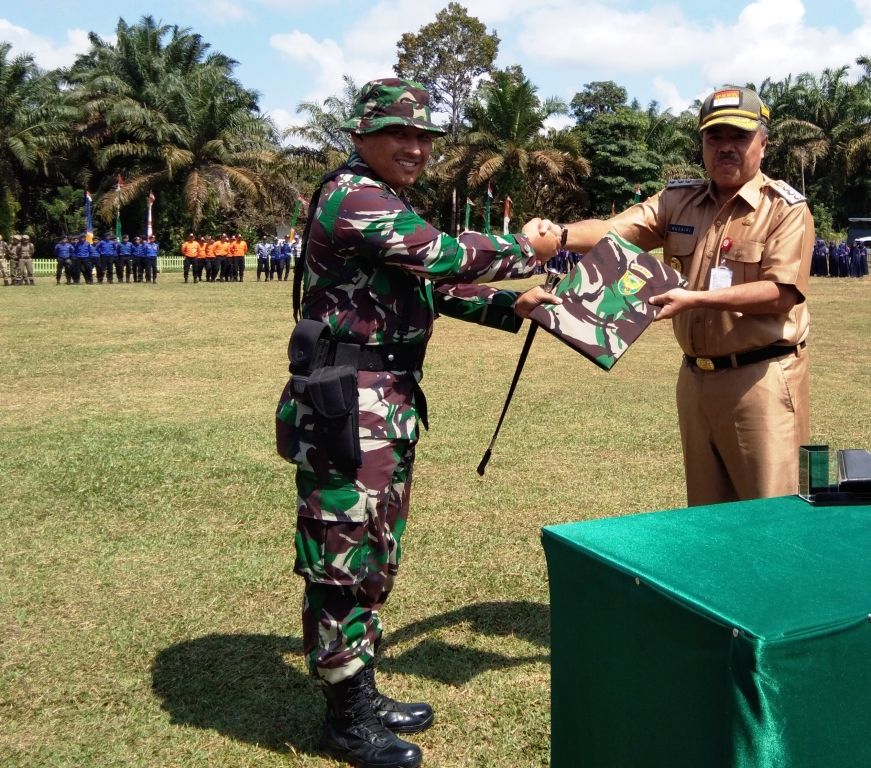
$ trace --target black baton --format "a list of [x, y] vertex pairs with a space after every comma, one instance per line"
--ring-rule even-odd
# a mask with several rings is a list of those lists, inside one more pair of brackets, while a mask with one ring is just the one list
[[[484, 454], [477, 468], [477, 473], [482, 477], [485, 473], [486, 467], [491, 457], [494, 446], [514, 393], [533, 341], [538, 327], [536, 322], [530, 319], [531, 324], [515, 370], [503, 408], [495, 430], [489, 445]], [[561, 278], [558, 272], [549, 272], [543, 286], [548, 292], [552, 291]]]

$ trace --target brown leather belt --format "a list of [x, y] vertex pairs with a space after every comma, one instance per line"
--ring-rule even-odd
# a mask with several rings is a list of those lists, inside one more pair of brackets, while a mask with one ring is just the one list
[[793, 346], [774, 345], [759, 349], [733, 355], [717, 357], [695, 357], [687, 355], [684, 356], [688, 363], [703, 371], [713, 371], [740, 367], [751, 364], [781, 357], [795, 353], [806, 346], [806, 342]]

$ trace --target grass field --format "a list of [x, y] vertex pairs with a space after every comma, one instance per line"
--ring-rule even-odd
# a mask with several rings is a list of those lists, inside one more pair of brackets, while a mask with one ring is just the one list
[[[63, 766], [333, 766], [314, 752], [322, 704], [303, 667], [298, 616], [302, 582], [292, 574], [294, 514], [293, 472], [273, 451], [273, 411], [286, 374], [290, 284], [186, 285], [170, 273], [158, 285], [60, 286], [42, 278], [36, 287], [0, 290], [0, 428], [3, 436], [0, 454], [0, 762], [4, 767]], [[673, 390], [680, 355], [667, 324], [654, 325], [610, 374], [601, 372], [545, 334], [539, 334], [485, 478], [474, 472], [495, 425], [526, 331], [514, 336], [442, 319], [430, 347], [424, 383], [430, 402], [431, 431], [421, 439], [401, 578], [385, 612], [388, 640], [380, 677], [388, 693], [427, 698], [437, 707], [437, 725], [418, 738], [429, 766], [490, 768], [547, 765], [549, 744], [548, 590], [539, 532], [545, 524], [679, 506], [684, 498]], [[811, 281], [812, 439], [838, 447], [871, 447], [871, 279]]]

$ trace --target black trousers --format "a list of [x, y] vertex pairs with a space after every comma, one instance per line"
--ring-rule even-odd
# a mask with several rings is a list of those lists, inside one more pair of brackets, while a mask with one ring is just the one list
[[78, 284], [82, 278], [88, 284], [93, 283], [92, 264], [92, 260], [89, 258], [82, 258], [76, 257], [73, 262], [75, 267], [74, 280]]
[[234, 259], [235, 263], [235, 268], [236, 274], [239, 282], [244, 282], [245, 262], [245, 256], [239, 256]]
[[121, 282], [123, 277], [127, 282], [130, 282], [133, 275], [133, 258], [130, 256], [119, 256], [116, 260], [116, 266], [118, 281]]
[[183, 260], [183, 273], [184, 281], [187, 282], [188, 280], [189, 274], [192, 268], [194, 269], [194, 278], [196, 281], [196, 277], [195, 260], [191, 257], [185, 256]]
[[108, 255], [102, 255], [98, 257], [98, 281], [102, 282], [104, 277], [111, 283], [113, 280], [114, 256]]
[[145, 282], [157, 282], [157, 263], [156, 259], [146, 257], [142, 259], [143, 263], [143, 271]]
[[57, 260], [56, 280], [59, 284], [61, 277], [64, 273], [67, 284], [72, 281], [72, 261], [69, 259]]
[[269, 268], [269, 264], [268, 260], [258, 258], [257, 261], [256, 270], [257, 280], [260, 281], [261, 274], [265, 275], [266, 279], [270, 279]]

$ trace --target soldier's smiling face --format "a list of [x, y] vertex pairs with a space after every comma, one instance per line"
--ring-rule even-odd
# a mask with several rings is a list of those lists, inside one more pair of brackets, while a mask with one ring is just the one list
[[432, 150], [433, 135], [426, 131], [410, 126], [396, 125], [372, 133], [352, 136], [357, 152], [382, 181], [396, 190], [409, 186], [415, 182], [426, 166]]

